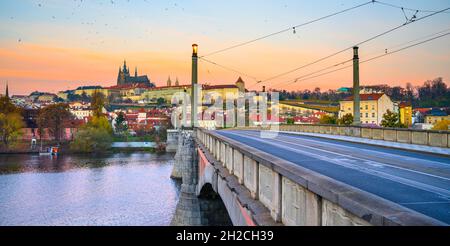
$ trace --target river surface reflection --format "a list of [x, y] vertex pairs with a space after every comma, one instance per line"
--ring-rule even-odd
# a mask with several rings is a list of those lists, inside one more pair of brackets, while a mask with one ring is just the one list
[[117, 153], [104, 156], [64, 155], [57, 157], [30, 155], [0, 155], [0, 225], [169, 225], [177, 204], [179, 192], [179, 184], [170, 179], [174, 158], [173, 154], [158, 155], [147, 153], [135, 153], [129, 154]]

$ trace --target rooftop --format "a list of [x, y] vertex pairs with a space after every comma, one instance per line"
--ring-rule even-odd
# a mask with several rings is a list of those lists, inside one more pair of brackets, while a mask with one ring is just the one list
[[[363, 101], [376, 101], [380, 99], [383, 95], [386, 95], [383, 93], [373, 93], [371, 94], [360, 94], [360, 100]], [[353, 95], [342, 100], [343, 101], [353, 101]]]

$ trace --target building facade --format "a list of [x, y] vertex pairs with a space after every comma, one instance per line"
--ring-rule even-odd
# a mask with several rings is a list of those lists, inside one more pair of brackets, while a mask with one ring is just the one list
[[408, 127], [412, 126], [413, 122], [412, 123], [413, 114], [412, 105], [409, 103], [405, 103], [403, 102], [399, 104], [399, 117], [400, 123]]
[[424, 123], [427, 124], [434, 125], [439, 122], [445, 120], [450, 120], [450, 116], [444, 111], [440, 109], [436, 108], [433, 108], [425, 114], [425, 118]]
[[[389, 110], [394, 112], [394, 104], [392, 100], [386, 94], [383, 93], [379, 94], [361, 94], [360, 96], [361, 100], [360, 105], [361, 123], [367, 125], [380, 125], [384, 114]], [[341, 101], [340, 104], [339, 118], [342, 118], [345, 114], [350, 114], [354, 115], [353, 108], [353, 95]]]

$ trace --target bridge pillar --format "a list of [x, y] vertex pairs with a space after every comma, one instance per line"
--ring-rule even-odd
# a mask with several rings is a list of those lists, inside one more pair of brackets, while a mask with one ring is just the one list
[[177, 153], [177, 159], [174, 166], [172, 176], [181, 176], [182, 182], [181, 191], [175, 214], [170, 225], [177, 226], [201, 226], [202, 224], [200, 205], [200, 202], [196, 194], [196, 190], [198, 181], [198, 174], [197, 155], [195, 149], [195, 145], [193, 131], [183, 130], [180, 135]]
[[172, 170], [172, 174], [169, 176], [173, 179], [177, 179], [181, 180], [182, 176], [183, 156], [184, 155], [191, 154], [184, 150], [184, 146], [185, 146], [190, 134], [193, 134], [188, 131], [182, 131], [180, 130], [176, 137], [178, 139], [177, 143], [177, 147], [175, 155], [175, 163]]

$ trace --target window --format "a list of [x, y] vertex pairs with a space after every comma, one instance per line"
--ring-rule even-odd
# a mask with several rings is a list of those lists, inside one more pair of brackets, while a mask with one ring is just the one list
[[375, 117], [375, 113], [372, 113], [372, 117]]
[[366, 119], [367, 118], [369, 117], [367, 112], [365, 115]]
[[365, 105], [365, 109], [368, 110], [368, 105]]
[[372, 105], [372, 110], [375, 110], [375, 105]]

